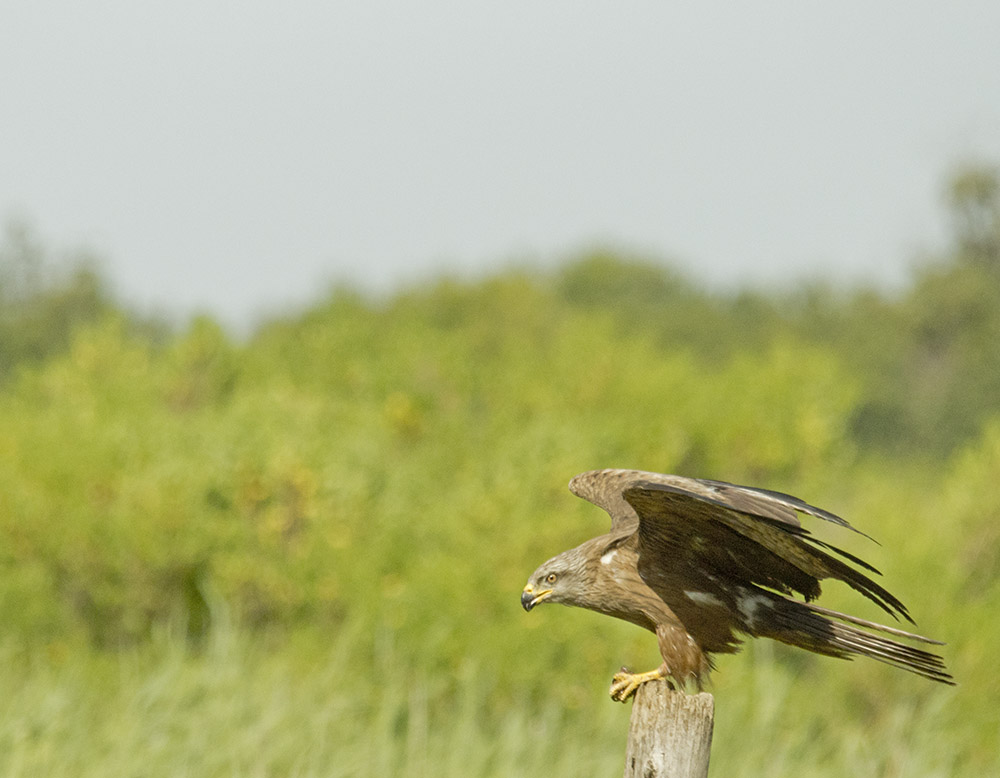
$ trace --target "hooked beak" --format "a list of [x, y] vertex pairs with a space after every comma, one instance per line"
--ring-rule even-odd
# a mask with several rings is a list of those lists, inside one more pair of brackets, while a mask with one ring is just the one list
[[524, 589], [521, 596], [521, 604], [525, 611], [529, 611], [551, 595], [553, 590], [548, 589], [535, 593], [531, 584], [528, 584]]

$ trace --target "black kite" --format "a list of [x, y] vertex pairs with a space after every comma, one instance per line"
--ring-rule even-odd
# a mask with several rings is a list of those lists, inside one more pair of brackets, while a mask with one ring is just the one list
[[[623, 702], [645, 681], [665, 677], [681, 688], [692, 682], [700, 689], [712, 668], [711, 654], [738, 651], [739, 634], [770, 638], [821, 654], [842, 658], [864, 655], [942, 683], [953, 683], [940, 657], [885, 636], [941, 645], [938, 641], [819, 607], [810, 602], [820, 595], [820, 581], [829, 578], [841, 580], [894, 616], [912, 621], [903, 603], [856, 568], [878, 574], [869, 564], [814, 537], [799, 523], [799, 512], [853, 529], [844, 519], [786, 494], [721, 482], [632, 470], [600, 470], [579, 474], [568, 485], [574, 494], [606, 510], [612, 520], [611, 531], [548, 560], [533, 573], [520, 598], [526, 611], [545, 601], [583, 607], [634, 623], [656, 633], [663, 664], [654, 671], [636, 674], [624, 670], [615, 676], [610, 696]], [[791, 598], [793, 592], [802, 595], [805, 601]]]

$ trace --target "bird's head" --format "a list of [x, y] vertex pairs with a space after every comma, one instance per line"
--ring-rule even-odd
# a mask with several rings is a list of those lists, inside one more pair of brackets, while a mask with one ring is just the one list
[[569, 550], [550, 559], [544, 563], [532, 574], [522, 592], [521, 604], [527, 612], [542, 602], [551, 602], [575, 605], [580, 587], [586, 573], [586, 560], [579, 548]]

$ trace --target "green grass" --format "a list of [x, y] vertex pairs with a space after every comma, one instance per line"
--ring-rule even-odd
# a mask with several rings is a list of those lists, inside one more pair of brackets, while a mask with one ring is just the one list
[[[376, 647], [360, 632], [324, 643], [317, 635], [278, 640], [228, 633], [215, 636], [196, 654], [181, 641], [163, 636], [140, 649], [114, 654], [55, 647], [41, 656], [7, 648], [3, 653], [0, 679], [0, 774], [7, 776], [303, 776], [606, 776], [622, 770], [629, 708], [610, 701], [604, 694], [607, 678], [586, 679], [587, 692], [570, 705], [548, 697], [545, 668], [538, 668], [538, 683], [513, 695], [499, 690], [491, 671], [472, 656], [444, 676], [411, 669], [408, 652], [384, 635]], [[983, 776], [997, 770], [995, 701], [974, 689], [934, 687], [906, 676], [879, 681], [889, 696], [866, 695], [864, 685], [849, 682], [853, 672], [874, 678], [887, 670], [825, 660], [787, 663], [785, 652], [759, 643], [744, 655], [727, 659], [715, 689], [717, 713], [711, 774], [722, 776]], [[522, 652], [516, 661], [530, 661], [530, 642], [518, 639]], [[551, 629], [557, 633], [559, 614], [553, 611]], [[373, 664], [361, 663], [363, 655], [375, 655]]]
[[251, 639], [234, 635], [212, 641], [202, 654], [192, 656], [182, 643], [170, 640], [116, 656], [71, 652], [45, 659], [6, 652], [0, 677], [0, 775], [17, 776], [405, 776], [530, 775], [545, 767], [553, 775], [605, 774], [620, 760], [615, 744], [624, 737], [627, 713], [610, 702], [592, 716], [567, 711], [554, 704], [497, 707], [488, 673], [468, 662], [448, 680], [407, 672], [405, 655], [388, 653], [361, 673], [342, 644], [265, 647]]

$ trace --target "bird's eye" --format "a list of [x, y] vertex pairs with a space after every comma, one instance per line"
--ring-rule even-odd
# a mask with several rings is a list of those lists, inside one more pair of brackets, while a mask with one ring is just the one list
[[550, 584], [556, 583], [555, 582], [558, 576], [554, 573], [551, 573], [546, 576], [545, 581]]

